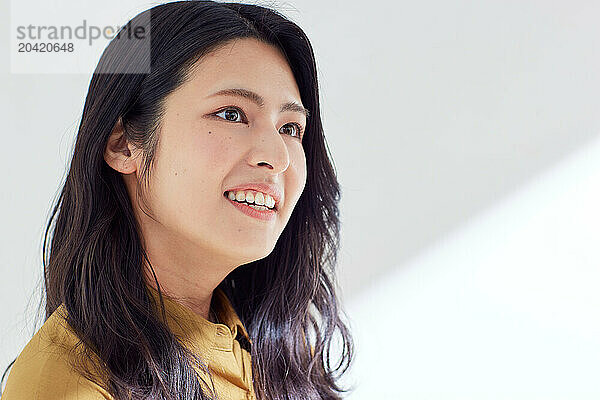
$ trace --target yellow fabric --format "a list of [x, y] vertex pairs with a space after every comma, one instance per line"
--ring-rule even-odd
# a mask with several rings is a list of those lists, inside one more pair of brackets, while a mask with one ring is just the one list
[[[208, 366], [219, 398], [225, 400], [256, 400], [252, 382], [252, 374], [250, 353], [242, 345], [244, 338], [251, 344], [248, 334], [224, 292], [217, 288], [214, 292], [212, 306], [217, 315], [219, 323], [214, 323], [196, 314], [189, 308], [180, 304], [163, 294], [168, 326], [181, 343], [201, 358]], [[1, 400], [70, 400], [74, 399], [93, 400], [114, 400], [104, 389], [88, 380], [72, 369], [69, 363], [72, 359], [69, 352], [80, 341], [64, 320], [66, 312], [62, 304], [46, 321], [21, 352], [11, 369]], [[160, 307], [160, 301], [156, 290], [148, 286], [149, 292], [156, 300], [156, 304]], [[208, 376], [201, 371], [196, 371], [210, 384]]]

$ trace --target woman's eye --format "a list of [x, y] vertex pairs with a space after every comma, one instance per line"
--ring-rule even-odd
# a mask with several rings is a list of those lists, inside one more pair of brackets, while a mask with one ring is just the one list
[[223, 118], [229, 121], [236, 122], [242, 122], [241, 120], [239, 121], [237, 120], [236, 116], [240, 116], [244, 114], [240, 112], [241, 111], [236, 108], [229, 107], [217, 113], [214, 114], [218, 116], [220, 115], [218, 114], [224, 114], [222, 118]]
[[[235, 122], [244, 122], [245, 118], [244, 114], [241, 110], [236, 107], [228, 107], [214, 114], [214, 115], [219, 116], [224, 119], [228, 121]], [[303, 137], [303, 129], [301, 125], [297, 123], [292, 123], [284, 125], [281, 129], [291, 127], [295, 129], [288, 129], [287, 134], [301, 138]], [[244, 120], [237, 120], [238, 115], [240, 117], [244, 117]]]
[[291, 131], [292, 135], [294, 135], [299, 138], [302, 138], [302, 135], [303, 131], [302, 126], [296, 123], [290, 123], [292, 124], [287, 124], [282, 127], [281, 129], [283, 129], [287, 127], [292, 127], [296, 129], [293, 129], [287, 131], [289, 132]]

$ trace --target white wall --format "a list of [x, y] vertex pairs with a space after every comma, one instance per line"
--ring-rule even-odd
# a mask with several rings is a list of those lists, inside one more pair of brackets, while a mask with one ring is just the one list
[[[343, 247], [340, 256], [340, 285], [357, 343], [356, 365], [347, 380], [358, 385], [351, 399], [395, 398], [408, 399], [592, 399], [600, 396], [600, 338], [598, 254], [600, 182], [600, 105], [598, 1], [466, 1], [378, 2], [297, 0], [290, 2], [270, 2], [304, 28], [313, 44], [318, 61], [324, 124], [342, 186]], [[67, 163], [89, 81], [89, 74], [62, 73], [28, 74], [10, 73], [9, 35], [13, 35], [8, 2], [0, 3], [0, 53], [0, 111], [4, 130], [0, 156], [4, 187], [0, 196], [0, 271], [3, 277], [0, 290], [0, 366], [4, 369], [31, 337], [41, 272], [41, 236]], [[100, 14], [107, 24], [121, 23], [154, 3], [130, 1], [85, 2], [86, 9], [62, 0], [61, 18], [74, 24]], [[49, 13], [36, 16], [54, 23]]]
[[494, 204], [411, 259], [390, 269], [385, 278], [375, 282], [348, 299], [349, 312], [357, 329], [359, 354], [353, 376], [358, 384], [352, 399], [392, 398], [413, 399], [596, 399], [600, 393], [600, 329], [598, 285], [600, 281], [598, 238], [600, 231], [600, 140], [596, 140], [536, 177], [521, 188]]

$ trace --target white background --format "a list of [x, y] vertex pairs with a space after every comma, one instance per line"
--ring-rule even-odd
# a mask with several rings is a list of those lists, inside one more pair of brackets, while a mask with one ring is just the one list
[[[345, 381], [357, 387], [349, 399], [600, 399], [600, 255], [598, 243], [600, 236], [600, 76], [600, 3], [596, 1], [397, 1], [379, 2], [299, 0], [269, 3], [297, 22], [310, 37], [317, 56], [324, 126], [342, 186], [342, 245], [339, 270], [340, 293], [356, 339], [356, 364]], [[9, 3], [1, 2], [0, 113], [3, 131], [0, 157], [3, 187], [0, 193], [0, 321], [0, 368], [14, 359], [40, 324], [34, 325], [41, 275], [41, 240], [50, 209], [67, 166], [91, 74], [55, 73], [26, 74], [11, 73]], [[62, 21], [78, 24], [83, 17], [104, 16], [98, 23], [117, 25], [157, 3], [128, 1], [81, 2], [59, 0]]]

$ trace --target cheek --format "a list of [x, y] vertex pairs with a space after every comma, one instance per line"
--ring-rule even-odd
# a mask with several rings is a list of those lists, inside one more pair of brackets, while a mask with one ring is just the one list
[[222, 163], [227, 159], [226, 155], [230, 150], [230, 140], [227, 140], [228, 136], [219, 135], [219, 133], [211, 129], [205, 129], [203, 134], [197, 136], [197, 137], [193, 144], [194, 148], [194, 152], [198, 157], [203, 159], [207, 168], [219, 168]]
[[[202, 133], [182, 135], [180, 141], [171, 141], [170, 145], [166, 145], [160, 155], [161, 161], [158, 166], [156, 179], [154, 183], [160, 207], [168, 209], [168, 213], [176, 213], [177, 217], [190, 218], [194, 219], [215, 206], [222, 196], [222, 183], [229, 167], [226, 161], [232, 158], [229, 136], [219, 137], [214, 130], [204, 129]], [[188, 140], [182, 139], [186, 137], [190, 138]]]
[[201, 134], [195, 135], [188, 145], [186, 151], [187, 156], [185, 162], [187, 171], [183, 177], [181, 182], [184, 186], [190, 202], [206, 204], [207, 210], [211, 208], [215, 205], [212, 201], [217, 200], [221, 200], [223, 185], [223, 181], [231, 169], [235, 150], [231, 144], [230, 135], [224, 135], [209, 129], [204, 129]]
[[293, 152], [290, 148], [290, 170], [294, 172], [290, 175], [289, 182], [291, 186], [289, 189], [293, 190], [296, 195], [296, 200], [300, 196], [303, 190], [306, 183], [307, 173], [306, 160], [304, 151], [302, 147], [298, 147], [293, 150]]
[[235, 150], [232, 145], [231, 135], [205, 128], [201, 131], [203, 132], [193, 136], [186, 148], [188, 169], [192, 172], [193, 179], [209, 184], [216, 184], [221, 185], [223, 179], [231, 167], [231, 162], [234, 158], [234, 154]]

